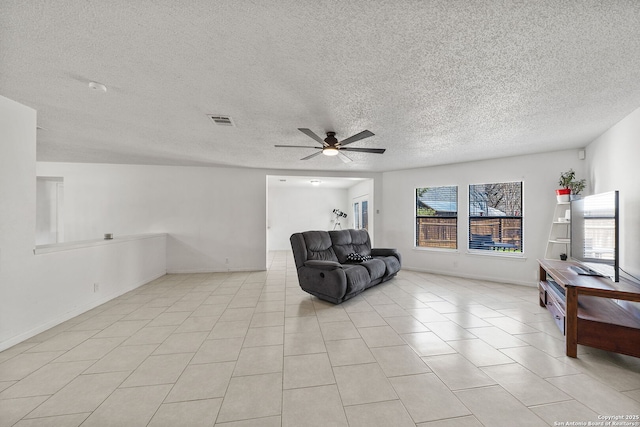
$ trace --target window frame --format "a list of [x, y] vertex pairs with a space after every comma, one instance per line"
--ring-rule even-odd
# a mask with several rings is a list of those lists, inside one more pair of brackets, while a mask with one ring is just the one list
[[[480, 255], [525, 258], [525, 235], [524, 195], [525, 187], [523, 179], [516, 181], [489, 182], [470, 184], [468, 186], [467, 203], [467, 253]], [[485, 185], [508, 184], [517, 184], [520, 183], [520, 192], [519, 211], [520, 215], [496, 215], [494, 216], [472, 215], [472, 208], [476, 202], [472, 202], [472, 188], [476, 186]], [[519, 219], [519, 239], [518, 237], [519, 244], [514, 243], [514, 239], [505, 238], [502, 233], [505, 228], [501, 222], [498, 226], [500, 235], [499, 240], [489, 249], [472, 247], [473, 228], [472, 223], [473, 219], [482, 218], [491, 218]], [[516, 250], [511, 251], [510, 244], [516, 244]], [[486, 234], [479, 233], [479, 237], [487, 237]], [[494, 243], [493, 236], [489, 236], [490, 242]]]
[[[425, 250], [451, 252], [459, 252], [459, 228], [460, 210], [459, 212], [460, 202], [460, 193], [458, 185], [435, 185], [433, 186], [414, 187], [413, 192], [414, 214], [414, 224], [413, 245], [414, 249], [421, 250]], [[418, 194], [418, 190], [438, 189], [439, 188], [452, 188], [455, 192], [455, 214], [451, 215], [419, 215], [418, 211], [419, 205]], [[454, 247], [419, 245], [420, 239], [419, 235], [420, 231], [419, 218], [430, 218], [453, 219], [454, 238], [446, 240], [453, 243]]]

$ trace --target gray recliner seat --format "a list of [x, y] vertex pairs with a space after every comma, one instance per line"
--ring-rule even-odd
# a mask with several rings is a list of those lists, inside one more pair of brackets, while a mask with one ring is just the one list
[[[337, 304], [351, 298], [368, 288], [393, 278], [401, 268], [401, 257], [396, 249], [371, 248], [370, 236], [366, 230], [350, 230], [320, 231], [309, 231], [293, 234], [290, 239], [296, 265], [299, 283], [303, 290], [321, 299]], [[350, 262], [349, 257], [354, 258], [366, 258], [361, 262]]]

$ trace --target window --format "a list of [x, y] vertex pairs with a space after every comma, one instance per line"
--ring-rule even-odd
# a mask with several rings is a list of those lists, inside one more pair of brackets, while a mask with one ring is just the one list
[[353, 212], [354, 216], [353, 223], [355, 229], [362, 229], [369, 230], [368, 213], [368, 195], [363, 195], [353, 199]]
[[35, 244], [40, 245], [64, 242], [64, 181], [62, 177], [36, 177], [36, 217]]
[[457, 186], [443, 186], [439, 187], [416, 188], [416, 227], [415, 229], [416, 247], [442, 248], [445, 249], [457, 249]]
[[522, 182], [509, 182], [503, 183], [469, 185], [469, 249], [479, 250], [522, 253]]
[[362, 229], [368, 230], [368, 201], [363, 199], [362, 204], [362, 209], [361, 213], [362, 219], [361, 218]]

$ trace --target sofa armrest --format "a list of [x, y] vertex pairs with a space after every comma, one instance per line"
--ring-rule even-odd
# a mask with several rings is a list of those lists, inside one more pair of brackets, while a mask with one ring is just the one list
[[330, 270], [341, 269], [342, 265], [339, 263], [334, 261], [316, 260], [309, 260], [304, 262], [304, 266], [312, 268], [315, 268], [323, 270]]
[[401, 261], [401, 256], [397, 249], [393, 248], [372, 248], [371, 251], [371, 255], [375, 257], [376, 256], [394, 256], [399, 260], [397, 261]]

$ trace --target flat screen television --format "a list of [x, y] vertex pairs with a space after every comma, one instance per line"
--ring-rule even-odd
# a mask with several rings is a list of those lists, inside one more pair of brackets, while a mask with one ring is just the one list
[[582, 271], [575, 269], [579, 274], [598, 275], [608, 277], [617, 282], [619, 281], [619, 196], [618, 191], [610, 192], [587, 196], [582, 199], [571, 201], [571, 221], [570, 232], [571, 240], [570, 255], [573, 260], [580, 262], [586, 269]]

